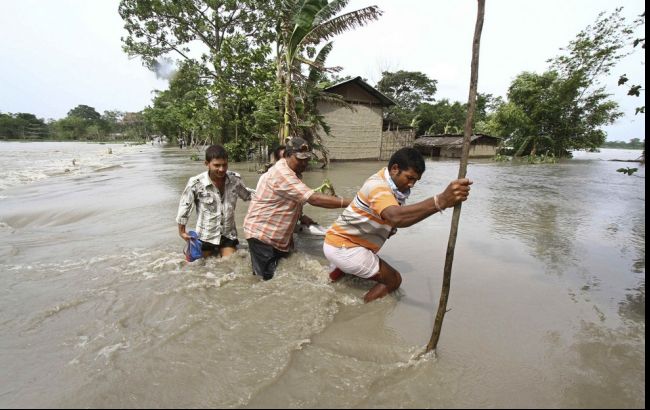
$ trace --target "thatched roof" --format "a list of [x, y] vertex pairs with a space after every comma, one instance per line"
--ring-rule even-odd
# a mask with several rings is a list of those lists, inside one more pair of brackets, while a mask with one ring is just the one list
[[[414, 146], [433, 147], [441, 147], [445, 146], [449, 147], [462, 146], [464, 138], [464, 135], [452, 134], [442, 134], [444, 135], [424, 136], [418, 137], [414, 142]], [[490, 139], [497, 140], [501, 138], [497, 137], [481, 134], [476, 134], [471, 136], [471, 144], [480, 139]]]

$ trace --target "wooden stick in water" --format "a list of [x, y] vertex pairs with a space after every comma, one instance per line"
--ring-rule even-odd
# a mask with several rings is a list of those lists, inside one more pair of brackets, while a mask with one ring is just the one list
[[[464, 130], [464, 138], [458, 179], [464, 178], [466, 175], [472, 131], [472, 125], [474, 113], [476, 105], [477, 91], [479, 58], [480, 42], [484, 18], [485, 0], [478, 0], [478, 9], [473, 42], [472, 53], [470, 86], [468, 102], [468, 108]], [[447, 303], [449, 295], [452, 267], [462, 203], [458, 203], [454, 208], [447, 250], [443, 276], [443, 284], [438, 308], [431, 337], [429, 342], [426, 348], [426, 352], [436, 349], [440, 336], [442, 325], [447, 308]]]

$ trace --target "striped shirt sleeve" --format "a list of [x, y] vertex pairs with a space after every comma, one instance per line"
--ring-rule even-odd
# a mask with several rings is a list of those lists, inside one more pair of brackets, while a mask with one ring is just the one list
[[307, 202], [314, 193], [314, 191], [301, 181], [294, 173], [288, 172], [281, 172], [278, 179], [276, 180], [273, 188], [276, 194], [281, 197], [287, 199], [303, 204]]
[[387, 208], [391, 206], [400, 206], [393, 194], [388, 187], [380, 186], [376, 186], [369, 194], [369, 201], [370, 207], [377, 216], [381, 217], [382, 212]]

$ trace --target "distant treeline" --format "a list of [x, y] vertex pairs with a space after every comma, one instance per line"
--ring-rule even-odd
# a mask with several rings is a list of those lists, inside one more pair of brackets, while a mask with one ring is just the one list
[[645, 140], [642, 141], [638, 138], [632, 138], [629, 142], [619, 141], [607, 141], [600, 147], [605, 148], [612, 148], [633, 149], [645, 149]]
[[85, 105], [79, 105], [69, 111], [66, 117], [58, 120], [45, 120], [30, 113], [0, 113], [0, 139], [51, 140], [91, 140], [100, 141], [113, 139], [128, 140], [146, 140], [149, 136], [148, 130], [141, 112], [104, 111], [101, 115], [92, 107]]

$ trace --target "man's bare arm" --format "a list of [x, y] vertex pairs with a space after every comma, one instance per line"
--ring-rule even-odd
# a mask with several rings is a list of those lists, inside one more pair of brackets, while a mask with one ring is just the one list
[[391, 206], [383, 210], [381, 217], [394, 227], [407, 227], [421, 221], [429, 216], [466, 200], [469, 194], [470, 186], [473, 182], [468, 179], [459, 179], [451, 182], [443, 192], [433, 197], [424, 200], [415, 204], [403, 206]]

